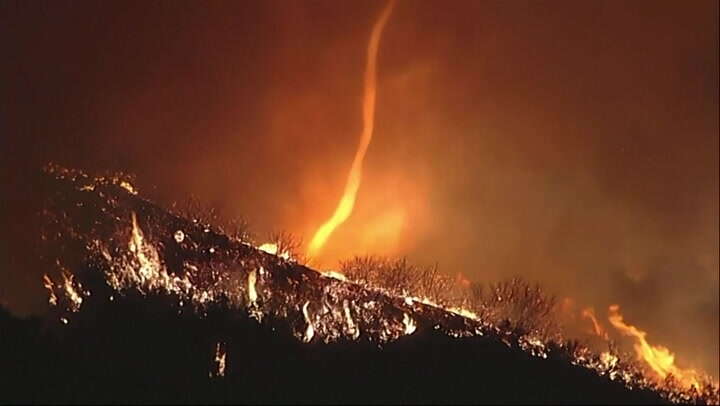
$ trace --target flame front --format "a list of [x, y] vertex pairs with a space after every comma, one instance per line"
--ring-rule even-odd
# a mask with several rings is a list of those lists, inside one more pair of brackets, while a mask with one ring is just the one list
[[352, 212], [361, 180], [363, 161], [372, 138], [374, 125], [374, 116], [376, 92], [376, 74], [377, 56], [380, 38], [384, 27], [394, 7], [395, 0], [391, 0], [387, 5], [373, 27], [367, 51], [367, 61], [364, 80], [363, 119], [363, 128], [359, 146], [356, 152], [346, 184], [344, 192], [333, 214], [316, 232], [310, 243], [308, 250], [308, 256], [313, 257], [324, 245], [329, 237], [338, 226], [345, 222]]
[[671, 353], [668, 348], [658, 345], [650, 345], [646, 339], [646, 332], [624, 322], [623, 317], [619, 312], [619, 305], [612, 305], [609, 309], [610, 314], [609, 319], [610, 323], [623, 334], [635, 338], [636, 342], [634, 346], [638, 359], [642, 360], [650, 366], [660, 379], [664, 380], [668, 375], [672, 375], [676, 379], [684, 386], [688, 388], [692, 387], [699, 388], [699, 375], [694, 369], [682, 369], [676, 366], [674, 362], [674, 354]]
[[[273, 255], [259, 254], [257, 250], [277, 254], [279, 245], [267, 244], [257, 247], [243, 241], [226, 238], [196, 220], [186, 221], [162, 212], [127, 193], [120, 195], [131, 203], [130, 208], [124, 209], [115, 196], [103, 196], [104, 179], [72, 178], [77, 191], [99, 193], [102, 214], [97, 223], [110, 226], [104, 236], [97, 227], [89, 234], [75, 234], [87, 250], [87, 258], [75, 268], [80, 273], [72, 273], [59, 262], [62, 280], [53, 281], [46, 275], [42, 280], [61, 323], [69, 324], [76, 313], [95, 302], [89, 300], [94, 283], [87, 273], [101, 268], [107, 284], [113, 289], [107, 301], [121, 300], [127, 293], [133, 301], [138, 296], [165, 295], [176, 300], [178, 313], [191, 312], [204, 317], [218, 304], [247, 313], [250, 318], [262, 323], [265, 318], [290, 320], [294, 337], [303, 342], [327, 343], [345, 340], [372, 342], [381, 345], [418, 332], [421, 326], [430, 326], [453, 338], [489, 335], [510, 346], [516, 345], [533, 356], [547, 358], [553, 348], [565, 348], [571, 356], [570, 363], [594, 370], [599, 374], [624, 383], [626, 387], [658, 390], [663, 397], [678, 403], [704, 402], [718, 404], [718, 384], [705, 374], [675, 366], [673, 354], [666, 348], [648, 344], [645, 332], [624, 322], [617, 306], [610, 306], [610, 323], [625, 335], [634, 339], [638, 361], [649, 364], [649, 368], [639, 368], [615, 350], [609, 340], [609, 351], [598, 354], [585, 345], [570, 346], [561, 333], [551, 334], [533, 331], [518, 335], [495, 321], [485, 307], [463, 300], [444, 302], [442, 297], [422, 291], [393, 292], [364, 280], [331, 271], [319, 272]], [[211, 377], [219, 377], [228, 374], [225, 342], [215, 345]], [[169, 251], [203, 254], [183, 256], [182, 269], [169, 268], [165, 256]], [[593, 322], [594, 333], [605, 338], [607, 333], [590, 308], [582, 313]], [[562, 308], [571, 308], [573, 301], [565, 300]], [[216, 266], [225, 261], [233, 265], [229, 267]], [[93, 267], [84, 266], [85, 261], [92, 261]], [[462, 278], [457, 277], [458, 284], [463, 287]]]
[[602, 338], [607, 341], [609, 338], [607, 333], [597, 319], [593, 308], [586, 308], [581, 313], [583, 317], [588, 319], [592, 322], [593, 326], [593, 333], [597, 336]]

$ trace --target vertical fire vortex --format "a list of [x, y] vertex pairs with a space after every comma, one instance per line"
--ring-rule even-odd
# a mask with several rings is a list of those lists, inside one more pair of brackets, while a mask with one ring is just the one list
[[373, 133], [376, 90], [376, 75], [377, 55], [380, 38], [384, 27], [394, 7], [395, 0], [390, 0], [373, 27], [367, 51], [367, 61], [364, 79], [363, 118], [363, 128], [359, 146], [355, 155], [343, 194], [333, 214], [316, 232], [310, 243], [307, 256], [312, 257], [320, 250], [334, 230], [346, 220], [352, 212], [361, 180], [363, 162], [368, 147], [371, 141]]
[[675, 356], [671, 353], [669, 349], [660, 345], [651, 345], [646, 338], [647, 333], [632, 325], [627, 324], [620, 313], [618, 305], [612, 305], [609, 309], [609, 320], [613, 326], [619, 330], [622, 334], [635, 338], [636, 342], [634, 346], [638, 359], [645, 361], [662, 381], [669, 375], [671, 375], [687, 388], [693, 387], [700, 388], [699, 374], [694, 369], [682, 369], [675, 365]]

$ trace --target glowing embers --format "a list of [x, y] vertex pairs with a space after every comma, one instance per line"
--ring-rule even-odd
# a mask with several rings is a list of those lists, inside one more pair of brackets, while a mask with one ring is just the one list
[[310, 303], [308, 300], [302, 307], [302, 311], [305, 321], [307, 325], [304, 336], [303, 337], [303, 341], [307, 343], [311, 341], [315, 334], [315, 329], [314, 331], [313, 323], [311, 319], [308, 311], [308, 307]]
[[470, 310], [465, 308], [459, 307], [452, 307], [445, 309], [448, 311], [461, 316], [467, 318], [475, 320], [479, 320], [479, 318], [477, 314]]
[[613, 370], [618, 364], [619, 359], [616, 355], [612, 354], [608, 351], [600, 353], [600, 361], [601, 369], [600, 367], [601, 372], [605, 372]]
[[76, 312], [79, 310], [83, 302], [83, 294], [87, 296], [90, 292], [82, 292], [82, 285], [78, 283], [74, 283], [74, 275], [64, 272], [63, 273], [63, 287], [67, 295], [70, 300], [71, 307], [71, 311]]
[[534, 356], [543, 358], [547, 358], [547, 350], [545, 344], [541, 338], [529, 335], [525, 335], [518, 338], [518, 343], [520, 348]]
[[213, 362], [213, 368], [208, 375], [211, 377], [224, 377], [226, 369], [226, 347], [224, 343], [218, 342], [215, 347]]
[[[407, 311], [397, 304], [395, 299], [379, 297], [378, 293], [366, 290], [358, 285], [332, 280], [319, 279], [326, 284], [321, 288], [307, 286], [308, 291], [316, 294], [301, 294], [302, 301], [288, 309], [288, 314], [296, 311], [301, 314], [302, 323], [295, 326], [294, 334], [300, 341], [309, 342], [318, 340], [327, 343], [343, 340], [352, 341], [360, 339], [380, 344], [395, 340], [404, 335], [411, 334], [416, 330], [416, 322]], [[296, 291], [287, 296], [291, 297], [297, 295]]]
[[[147, 237], [141, 227], [136, 212], [131, 212], [130, 237], [127, 244], [127, 252], [112, 256], [110, 252], [119, 252], [114, 245], [106, 245], [96, 240], [91, 248], [100, 251], [108, 266], [104, 268], [107, 282], [114, 289], [120, 293], [127, 291], [136, 291], [143, 294], [162, 292], [177, 295], [179, 307], [183, 307], [187, 301], [199, 306], [215, 302], [218, 294], [228, 294], [227, 288], [219, 286], [226, 281], [221, 277], [213, 283], [204, 283], [199, 285], [190, 281], [193, 275], [198, 275], [200, 271], [195, 264], [184, 261], [183, 266], [184, 272], [182, 276], [169, 273], [155, 245]], [[186, 235], [181, 229], [172, 233], [172, 238], [179, 243], [186, 239]]]
[[179, 244], [183, 242], [185, 238], [185, 235], [183, 231], [181, 230], [177, 230], [173, 235], [176, 242]]
[[48, 301], [51, 306], [56, 306], [57, 304], [57, 297], [55, 294], [54, 289], [54, 285], [52, 281], [46, 273], [43, 277], [43, 285], [49, 292], [49, 296]]
[[77, 190], [82, 191], [95, 191], [97, 186], [115, 185], [122, 188], [133, 195], [137, 195], [138, 191], [126, 175], [119, 174], [108, 176], [101, 176], [92, 178], [80, 171], [64, 168], [56, 164], [50, 163], [43, 168], [47, 173], [52, 174], [58, 179], [68, 179], [77, 183]]
[[63, 298], [62, 302], [66, 310], [73, 312], [79, 311], [82, 305], [84, 298], [90, 295], [89, 291], [83, 289], [83, 285], [75, 281], [73, 274], [63, 270], [61, 275], [63, 280], [61, 284], [56, 285], [47, 274], [43, 276], [43, 285], [49, 292], [49, 296], [48, 301], [50, 305], [56, 306], [62, 301], [58, 298]]
[[[138, 193], [135, 187], [129, 182], [125, 180], [120, 180], [118, 185], [132, 194], [137, 195]], [[119, 180], [115, 179], [115, 183]]]
[[[136, 212], [131, 212], [131, 234], [128, 244], [128, 250], [131, 255], [127, 260], [118, 259], [119, 263], [113, 264], [108, 275], [109, 283], [117, 290], [129, 288], [134, 288], [144, 293], [151, 291], [162, 290], [175, 293], [188, 293], [193, 286], [186, 276], [182, 278], [169, 275], [160, 260], [159, 254], [153, 244], [147, 241], [137, 219]], [[200, 294], [200, 299], [208, 297], [208, 291]], [[114, 259], [107, 254], [106, 258]]]
[[251, 270], [248, 274], [248, 284], [247, 288], [248, 294], [248, 299], [251, 305], [257, 305], [257, 300], [258, 296], [256, 290], [257, 274], [255, 270]]
[[417, 326], [414, 320], [406, 313], [404, 313], [403, 316], [403, 323], [405, 328], [404, 330], [404, 334], [407, 335], [413, 334], [416, 330]]
[[585, 346], [578, 346], [571, 355], [573, 356], [571, 363], [575, 365], [579, 365], [593, 370], [601, 376], [606, 375], [612, 380], [619, 380], [625, 383], [627, 387], [636, 386], [641, 386], [646, 387], [647, 383], [643, 381], [638, 381], [634, 371], [627, 365], [621, 365], [619, 357], [615, 354], [609, 351], [605, 351], [598, 355]]
[[141, 283], [152, 279], [156, 279], [160, 274], [160, 266], [157, 252], [152, 245], [148, 245], [144, 244], [144, 237], [142, 231], [138, 225], [136, 213], [134, 211], [131, 216], [132, 220], [132, 236], [129, 243], [129, 251], [135, 255], [139, 265], [136, 276], [137, 275]]
[[[289, 269], [272, 267], [272, 273], [261, 265], [267, 258], [254, 253], [223, 271], [211, 263], [188, 259], [182, 262], [183, 275], [170, 274], [152, 236], [159, 232], [168, 233], [170, 241], [178, 242], [178, 229], [161, 230], [155, 223], [145, 223], [151, 232], [146, 232], [137, 213], [133, 211], [130, 215], [129, 233], [120, 231], [118, 238], [103, 242], [94, 240], [87, 244], [88, 250], [98, 252], [107, 264], [103, 268], [108, 284], [121, 296], [133, 291], [146, 295], [160, 293], [173, 295], [177, 300], [178, 312], [195, 311], [204, 316], [207, 306], [222, 300], [231, 308], [247, 310], [249, 316], [261, 323], [266, 317], [295, 319], [298, 312], [303, 322], [302, 329], [295, 334], [302, 342], [309, 342], [318, 339], [327, 343], [339, 340], [357, 340], [363, 337], [370, 341], [381, 343], [393, 340], [416, 331], [416, 322], [409, 312], [405, 314], [393, 298], [354, 283], [345, 282], [340, 274], [329, 272], [322, 278], [306, 278], [303, 273], [314, 274], [311, 270], [302, 267], [292, 270], [303, 276], [298, 279], [286, 278], [286, 282], [278, 284], [280, 275]], [[61, 293], [80, 305], [83, 296], [74, 287], [72, 280], [68, 280], [68, 288]], [[206, 247], [192, 245], [198, 253], [207, 251]], [[187, 240], [188, 230], [183, 232], [183, 241]], [[265, 265], [273, 267], [277, 265], [273, 260]], [[54, 285], [48, 280], [44, 283], [52, 289]]]

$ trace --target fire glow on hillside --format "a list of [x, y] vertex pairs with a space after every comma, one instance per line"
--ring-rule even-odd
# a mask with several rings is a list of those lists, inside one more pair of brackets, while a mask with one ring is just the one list
[[[720, 404], [716, 358], [717, 289], [697, 290], [717, 283], [717, 225], [717, 177], [717, 154], [717, 101], [717, 55], [717, 22], [703, 20], [716, 5], [658, 6], [649, 14], [644, 5], [572, 2], [555, 7], [524, 2], [459, 1], [457, 9], [382, 0], [375, 11], [363, 4], [247, 2], [173, 5], [66, 7], [29, 5], [6, 25], [19, 45], [6, 64], [13, 101], [7, 121], [18, 137], [17, 153], [3, 160], [7, 168], [22, 174], [54, 160], [84, 171], [49, 164], [34, 183], [17, 176], [5, 215], [15, 216], [6, 235], [11, 267], [22, 273], [0, 292], [0, 321], [18, 329], [5, 346], [15, 381], [40, 386], [50, 400], [83, 392], [91, 400], [102, 391], [84, 391], [97, 381], [113, 397], [131, 387], [152, 399], [160, 381], [172, 390], [185, 378], [193, 395], [246, 393], [260, 382], [295, 384], [295, 377], [326, 383], [329, 370], [338, 394], [349, 391], [337, 382], [363, 387], [335, 371], [367, 361], [352, 372], [373, 385], [387, 380], [398, 399], [441, 378], [448, 378], [435, 391], [445, 397], [449, 386], [472, 388], [474, 383], [498, 389], [501, 401], [514, 388], [527, 399], [591, 393], [611, 399], [664, 399], [675, 403]], [[52, 339], [40, 338], [40, 323], [4, 318], [5, 297], [28, 302], [28, 289], [15, 289], [24, 279], [46, 288]], [[218, 220], [246, 216], [254, 222], [311, 237], [306, 245], [288, 234], [256, 239], [242, 224]], [[171, 203], [197, 193], [224, 215], [215, 217]], [[486, 366], [477, 382], [458, 384], [462, 363]], [[401, 390], [387, 376], [367, 373], [380, 364], [391, 374], [407, 377]], [[122, 174], [91, 176], [90, 172], [111, 169], [141, 174], [146, 185]], [[23, 222], [30, 211], [42, 212], [42, 234]], [[55, 376], [71, 376], [80, 389], [57, 390]], [[45, 250], [36, 258], [29, 236], [41, 234]], [[35, 189], [48, 194], [45, 208], [35, 210]], [[93, 13], [109, 11], [111, 24], [94, 24]], [[58, 374], [44, 374], [40, 366], [54, 361]], [[59, 106], [57, 94], [68, 94], [68, 106]], [[435, 266], [413, 265], [400, 255]], [[175, 23], [187, 24], [186, 30], [167, 30]], [[24, 362], [27, 353], [34, 354], [39, 363]], [[17, 384], [19, 399], [31, 391]], [[45, 57], [62, 69], [46, 69]], [[523, 278], [541, 281], [547, 292]], [[108, 375], [96, 376], [103, 361]], [[193, 362], [176, 356], [192, 352]]]
[[[382, 31], [395, 5], [395, 1], [391, 0], [387, 5], [376, 22], [368, 45], [363, 104], [363, 129], [359, 146], [352, 165], [344, 192], [333, 215], [316, 232], [308, 248], [308, 257], [311, 258], [316, 255], [336, 228], [342, 224], [352, 213], [362, 175], [362, 164], [373, 134], [374, 112], [375, 108], [377, 57], [378, 47]], [[625, 323], [617, 305], [610, 305], [609, 310], [609, 321], [620, 332], [637, 340], [635, 347], [638, 359], [649, 365], [652, 377], [662, 383], [670, 376], [677, 380], [680, 387], [686, 390], [699, 390], [701, 385], [696, 370], [678, 368], [675, 364], [673, 354], [664, 346], [652, 346], [645, 340], [646, 332]], [[591, 321], [594, 334], [606, 341], [610, 340], [609, 336], [597, 319], [592, 308], [582, 310], [581, 316]], [[617, 357], [604, 351], [601, 355], [601, 369], [608, 369], [617, 363]], [[457, 313], [469, 318], [477, 320], [477, 315], [470, 310], [458, 309]], [[260, 249], [276, 255], [277, 247], [270, 250], [264, 249], [268, 244], [264, 244]], [[287, 253], [283, 253], [284, 257], [288, 259]]]
[[[320, 273], [299, 264], [292, 259], [268, 253], [241, 239], [228, 238], [202, 222], [170, 215], [122, 187], [118, 179], [94, 179], [80, 173], [51, 166], [49, 173], [79, 194], [75, 213], [47, 213], [59, 231], [51, 235], [63, 245], [75, 240], [85, 247], [86, 253], [79, 263], [58, 257], [58, 264], [63, 268], [62, 283], [55, 283], [46, 275], [43, 283], [50, 293], [49, 303], [56, 308], [63, 323], [72, 323], [72, 314], [81, 311], [87, 299], [112, 302], [116, 296], [138, 296], [164, 295], [174, 298], [179, 312], [194, 312], [202, 315], [207, 306], [225, 303], [229, 311], [245, 312], [260, 323], [267, 319], [284, 320], [291, 325], [297, 339], [303, 342], [368, 341], [380, 345], [415, 333], [421, 325], [440, 330], [450, 337], [464, 337], [482, 335], [499, 337], [510, 346], [516, 345], [534, 356], [546, 358], [551, 348], [564, 348], [572, 358], [571, 362], [623, 383], [630, 388], [654, 388], [671, 400], [679, 402], [717, 402], [718, 386], [702, 374], [686, 371], [674, 366], [672, 357], [667, 350], [647, 343], [644, 332], [624, 323], [617, 307], [610, 307], [610, 322], [623, 333], [634, 336], [638, 341], [636, 348], [647, 365], [638, 364], [611, 349], [597, 353], [585, 346], [569, 347], [564, 337], [533, 329], [517, 334], [510, 331], [481, 308], [475, 309], [467, 301], [465, 307], [453, 307], [442, 295], [427, 297], [410, 291], [399, 295], [384, 288], [331, 273]], [[210, 376], [224, 376], [227, 367], [224, 347], [219, 343], [212, 354], [217, 366]], [[75, 224], [72, 216], [98, 216], [90, 225]], [[183, 262], [171, 267], [170, 252], [182, 252]], [[96, 272], [102, 272], [105, 288], [92, 281]], [[498, 290], [498, 301], [513, 300]], [[658, 354], [671, 356], [659, 360], [662, 369], [654, 362]], [[595, 320], [594, 328], [601, 332], [600, 322]], [[655, 358], [647, 358], [646, 349]]]

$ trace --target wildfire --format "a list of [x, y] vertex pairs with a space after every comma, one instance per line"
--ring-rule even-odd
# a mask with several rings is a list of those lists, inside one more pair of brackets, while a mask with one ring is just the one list
[[581, 315], [585, 318], [589, 319], [593, 325], [593, 333], [599, 337], [600, 337], [607, 341], [609, 338], [607, 333], [597, 319], [593, 308], [587, 308], [582, 311]]
[[610, 370], [616, 366], [619, 360], [617, 356], [606, 351], [607, 352], [602, 352], [600, 356], [600, 360], [602, 364], [606, 370]]
[[214, 361], [216, 372], [210, 371], [210, 377], [221, 377], [225, 376], [226, 362], [226, 352], [223, 344], [219, 341], [216, 345], [215, 352]]
[[264, 243], [258, 247], [258, 249], [267, 253], [275, 255], [287, 260], [290, 260], [291, 258], [289, 251], [285, 250], [279, 253], [278, 254], [279, 249], [277, 244], [273, 243]]
[[78, 287], [74, 282], [74, 275], [67, 272], [63, 272], [62, 276], [64, 281], [63, 286], [66, 293], [66, 296], [70, 299], [71, 309], [74, 312], [78, 311], [83, 302], [83, 298], [81, 292], [82, 286], [78, 284]]
[[[456, 338], [483, 335], [499, 338], [509, 346], [513, 343], [534, 356], [548, 358], [557, 347], [571, 349], [571, 363], [585, 367], [624, 383], [627, 387], [661, 389], [662, 395], [675, 402], [687, 403], [696, 398], [717, 403], [717, 385], [704, 375], [691, 369], [681, 369], [674, 364], [674, 356], [666, 347], [649, 345], [645, 332], [624, 322], [617, 306], [610, 306], [610, 323], [625, 335], [634, 338], [638, 360], [649, 365], [648, 371], [643, 371], [613, 350], [597, 354], [584, 345], [577, 347], [568, 346], [563, 337], [532, 331], [516, 337], [493, 320], [484, 309], [469, 302], [443, 302], [442, 298], [417, 291], [393, 292], [364, 280], [329, 271], [319, 272], [301, 265], [257, 252], [262, 251], [277, 255], [278, 245], [264, 244], [257, 248], [241, 241], [224, 238], [206, 225], [175, 217], [130, 194], [104, 196], [103, 183], [85, 178], [74, 178], [75, 188], [85, 194], [92, 191], [105, 199], [97, 199], [101, 211], [92, 234], [75, 234], [82, 242], [94, 267], [79, 266], [77, 275], [63, 269], [62, 280], [54, 281], [46, 275], [42, 280], [63, 324], [68, 324], [73, 314], [88, 306], [83, 300], [90, 297], [93, 283], [86, 273], [100, 268], [108, 285], [114, 290], [107, 300], [112, 301], [134, 291], [143, 295], [162, 294], [177, 300], [179, 311], [193, 311], [206, 316], [213, 303], [222, 303], [230, 309], [244, 312], [261, 324], [265, 318], [294, 320], [291, 333], [300, 341], [329, 343], [340, 340], [360, 340], [383, 344], [417, 332], [420, 326], [430, 326]], [[184, 255], [181, 273], [167, 266], [167, 251], [181, 248], [214, 255]], [[226, 345], [219, 342], [214, 351], [212, 377], [226, 374]], [[592, 309], [582, 311], [582, 316], [592, 321], [593, 332], [606, 339], [608, 335]], [[574, 302], [565, 299], [562, 308], [569, 312]], [[233, 265], [225, 268], [216, 266], [222, 259]], [[456, 284], [465, 286], [463, 274], [458, 274]], [[102, 235], [101, 225], [112, 231]], [[196, 244], [192, 248], [184, 247], [189, 242]]]
[[405, 335], [409, 335], [415, 332], [415, 331], [417, 327], [415, 322], [407, 313], [403, 313], [403, 323], [405, 327], [404, 331]]
[[154, 260], [149, 253], [144, 243], [144, 236], [138, 224], [135, 212], [132, 212], [131, 221], [132, 219], [132, 234], [128, 246], [131, 253], [135, 254], [140, 265], [138, 272], [141, 282], [152, 278], [158, 273], [157, 266], [158, 261]]
[[302, 312], [307, 325], [306, 331], [302, 341], [306, 342], [310, 342], [315, 334], [312, 321], [309, 315], [308, 308], [310, 302], [308, 301], [302, 306]]
[[699, 381], [699, 375], [694, 369], [682, 369], [676, 366], [674, 355], [670, 352], [668, 348], [658, 345], [650, 345], [646, 339], [646, 332], [624, 322], [623, 317], [619, 312], [619, 305], [612, 305], [608, 308], [610, 313], [609, 318], [610, 323], [623, 334], [635, 338], [636, 342], [634, 346], [638, 359], [644, 361], [656, 373], [658, 378], [662, 380], [666, 379], [670, 374], [682, 385], [687, 388], [693, 387], [700, 388]]
[[46, 273], [43, 277], [43, 285], [49, 292], [49, 297], [48, 301], [50, 305], [54, 306], [57, 305], [57, 297], [54, 292], [54, 285], [52, 281]]
[[307, 256], [312, 257], [319, 252], [329, 237], [338, 226], [345, 222], [353, 210], [362, 175], [362, 167], [365, 155], [372, 138], [374, 125], [374, 117], [376, 90], [376, 74], [377, 56], [380, 38], [384, 27], [394, 8], [395, 0], [391, 0], [387, 5], [373, 27], [367, 50], [367, 61], [364, 80], [363, 113], [363, 128], [359, 146], [357, 150], [349, 173], [344, 192], [333, 214], [316, 232], [310, 243]]
[[121, 180], [119, 184], [121, 187], [125, 189], [129, 192], [135, 195], [139, 194], [138, 193], [136, 188], [129, 182], [125, 180]]
[[58, 293], [61, 293], [64, 299], [65, 307], [72, 312], [76, 312], [79, 311], [82, 305], [84, 296], [89, 296], [91, 292], [83, 290], [82, 285], [74, 280], [74, 275], [64, 270], [62, 273], [63, 283], [56, 285], [46, 273], [43, 277], [43, 285], [49, 292], [49, 297], [48, 301], [50, 305], [57, 306], [59, 301], [56, 289], [58, 289]]
[[247, 286], [248, 296], [249, 302], [252, 304], [256, 304], [257, 300], [257, 292], [255, 287], [256, 285], [256, 274], [255, 270], [253, 270], [248, 273], [248, 288]]

